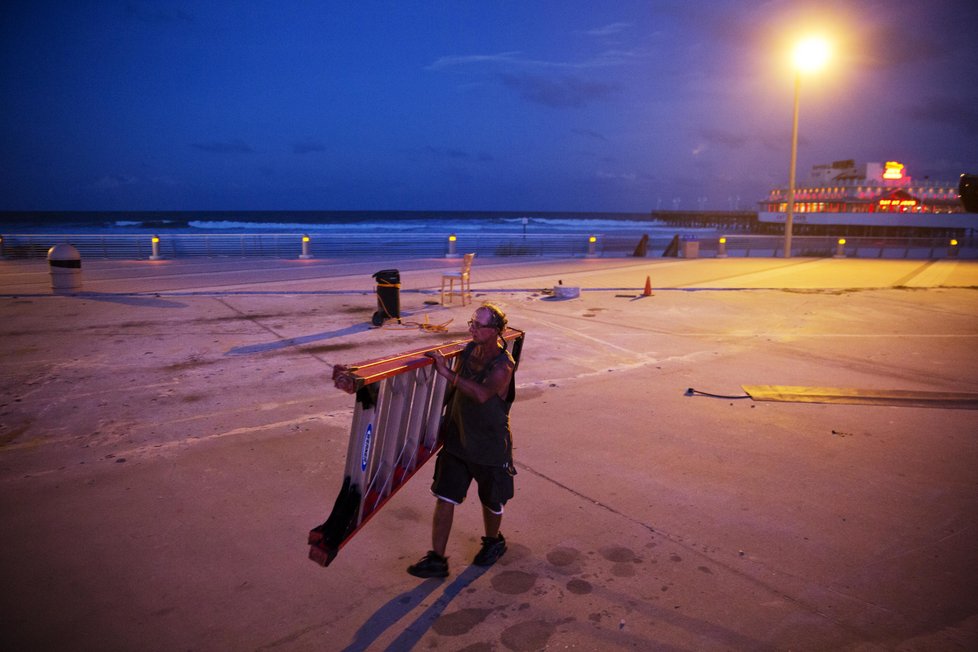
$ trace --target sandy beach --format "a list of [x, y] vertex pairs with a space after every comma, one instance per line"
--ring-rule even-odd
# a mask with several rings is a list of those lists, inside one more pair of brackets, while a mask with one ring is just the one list
[[[744, 397], [744, 384], [978, 395], [978, 262], [957, 260], [752, 259], [477, 259], [473, 272], [474, 302], [497, 302], [526, 337], [512, 418], [516, 441], [517, 487], [502, 524], [511, 549], [489, 570], [469, 565], [482, 531], [474, 491], [457, 513], [449, 550], [452, 573], [446, 580], [417, 580], [404, 571], [429, 548], [430, 465], [401, 490], [326, 569], [307, 560], [306, 532], [325, 517], [340, 487], [354, 400], [330, 383], [331, 367], [462, 338], [473, 306], [438, 304], [439, 276], [459, 263], [444, 259], [84, 261], [80, 292], [54, 294], [45, 261], [0, 261], [0, 478], [4, 549], [1, 566], [4, 649], [141, 650], [722, 650], [968, 650], [978, 648], [978, 412], [965, 401], [946, 407], [755, 401]], [[369, 325], [376, 303], [372, 272], [400, 269], [402, 324]], [[581, 288], [581, 298], [557, 301], [547, 293], [559, 284]]]

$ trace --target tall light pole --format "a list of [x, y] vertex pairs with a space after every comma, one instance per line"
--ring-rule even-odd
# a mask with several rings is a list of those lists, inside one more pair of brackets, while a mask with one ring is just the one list
[[801, 41], [796, 47], [794, 54], [794, 66], [795, 70], [793, 112], [789, 180], [785, 226], [783, 256], [787, 258], [791, 257], [795, 194], [799, 104], [801, 77], [802, 73], [817, 70], [824, 64], [828, 57], [829, 51], [828, 44], [822, 39], [813, 37]]

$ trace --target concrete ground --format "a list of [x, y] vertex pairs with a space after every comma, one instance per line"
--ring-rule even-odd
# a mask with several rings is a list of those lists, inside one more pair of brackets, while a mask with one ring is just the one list
[[[978, 262], [803, 259], [620, 260], [477, 260], [473, 272], [476, 301], [495, 301], [527, 335], [512, 420], [516, 439], [517, 493], [502, 522], [510, 550], [492, 569], [470, 566], [482, 530], [474, 499], [458, 509], [449, 551], [452, 575], [445, 580], [417, 580], [403, 570], [429, 548], [430, 467], [423, 468], [325, 569], [307, 559], [306, 533], [327, 514], [339, 489], [354, 403], [331, 385], [331, 367], [463, 337], [472, 306], [437, 305], [440, 272], [459, 263], [445, 260], [278, 260], [84, 261], [82, 293], [52, 295], [46, 262], [0, 261], [0, 520], [3, 530], [0, 648], [7, 650], [601, 650], [978, 650], [978, 411], [963, 409], [758, 402], [743, 398], [742, 385], [788, 385], [978, 393]], [[369, 328], [376, 304], [372, 272], [400, 268], [403, 325]], [[581, 298], [556, 302], [545, 291], [560, 283], [582, 289]], [[440, 334], [417, 325], [448, 324]], [[654, 294], [641, 296], [647, 277]]]

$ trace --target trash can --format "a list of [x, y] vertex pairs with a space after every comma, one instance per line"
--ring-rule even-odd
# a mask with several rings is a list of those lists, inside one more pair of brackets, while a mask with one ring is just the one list
[[691, 259], [698, 258], [699, 252], [699, 242], [696, 240], [687, 240], [682, 242], [682, 257], [684, 258]]
[[59, 244], [50, 248], [47, 255], [50, 270], [52, 289], [56, 291], [61, 290], [73, 290], [80, 289], [82, 284], [81, 273], [81, 257], [79, 251], [73, 246], [69, 244]]
[[386, 319], [396, 319], [400, 322], [399, 290], [400, 286], [399, 269], [388, 269], [376, 272], [373, 276], [376, 280], [377, 310], [373, 315], [372, 322], [374, 326], [381, 326]]

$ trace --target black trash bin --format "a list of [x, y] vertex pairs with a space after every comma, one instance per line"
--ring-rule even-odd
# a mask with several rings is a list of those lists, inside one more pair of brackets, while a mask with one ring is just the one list
[[376, 326], [381, 326], [386, 319], [397, 319], [400, 323], [400, 313], [399, 296], [400, 284], [399, 269], [388, 269], [376, 272], [373, 276], [377, 283], [377, 311], [373, 314], [372, 323]]

